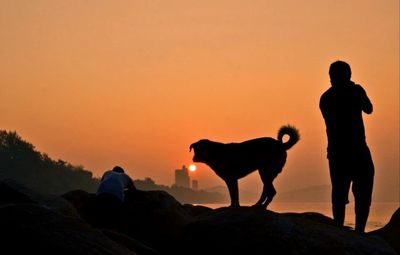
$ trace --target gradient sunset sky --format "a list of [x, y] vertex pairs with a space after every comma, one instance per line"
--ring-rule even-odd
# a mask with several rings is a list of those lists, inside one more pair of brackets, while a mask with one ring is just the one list
[[[300, 130], [302, 140], [289, 151], [287, 164], [275, 182], [278, 192], [312, 185], [329, 184], [325, 126], [318, 107], [320, 95], [330, 87], [328, 72], [330, 63], [339, 59], [347, 61], [352, 67], [354, 81], [364, 87], [374, 106], [374, 113], [364, 117], [367, 139], [376, 166], [375, 194], [399, 195], [399, 0], [276, 0], [272, 1], [220, 0], [67, 1], [49, 0], [0, 0], [0, 129], [15, 130], [38, 149], [56, 159], [61, 158], [73, 164], [81, 164], [98, 176], [115, 165], [121, 165], [135, 179], [149, 176], [159, 183], [170, 185], [174, 182], [174, 169], [190, 164], [193, 154], [189, 152], [189, 145], [202, 138], [223, 142], [238, 142], [262, 136], [276, 137], [279, 127], [290, 122]], [[200, 189], [224, 184], [206, 165], [199, 165], [192, 177], [199, 180]], [[240, 181], [240, 187], [258, 193], [262, 184], [256, 173]]]

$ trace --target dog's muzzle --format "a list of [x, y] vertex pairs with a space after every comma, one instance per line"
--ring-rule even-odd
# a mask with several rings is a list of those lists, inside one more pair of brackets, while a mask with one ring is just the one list
[[200, 162], [198, 158], [197, 158], [195, 154], [192, 159], [193, 162]]
[[195, 148], [195, 143], [194, 143], [190, 145], [189, 150], [191, 152], [193, 148], [194, 150], [194, 155], [192, 159], [193, 162], [198, 162], [197, 155], [196, 157], [196, 152], [194, 146]]

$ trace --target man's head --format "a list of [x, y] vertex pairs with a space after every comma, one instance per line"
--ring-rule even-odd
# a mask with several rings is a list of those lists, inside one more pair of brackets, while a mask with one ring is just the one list
[[112, 170], [112, 171], [120, 173], [124, 173], [124, 169], [123, 168], [119, 166], [115, 166]]
[[338, 86], [346, 84], [350, 81], [351, 77], [351, 69], [349, 64], [343, 61], [336, 61], [330, 65], [329, 72], [330, 79], [332, 86]]

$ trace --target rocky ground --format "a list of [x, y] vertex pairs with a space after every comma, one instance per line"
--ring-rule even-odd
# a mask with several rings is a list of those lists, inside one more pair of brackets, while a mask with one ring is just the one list
[[39, 194], [25, 188], [10, 180], [2, 180], [0, 184], [0, 230], [2, 254], [111, 254], [286, 254], [290, 255], [315, 254], [380, 254], [399, 254], [400, 218], [400, 208], [395, 212], [390, 222], [383, 228], [366, 234], [362, 234], [346, 228], [335, 227], [330, 218], [318, 213], [280, 213], [248, 207], [211, 209], [206, 207], [187, 205], [182, 205], [166, 192], [160, 191], [140, 191], [126, 194], [126, 201], [112, 225], [105, 226], [102, 221], [102, 212], [96, 209], [94, 195], [78, 190], [69, 192], [60, 197]]

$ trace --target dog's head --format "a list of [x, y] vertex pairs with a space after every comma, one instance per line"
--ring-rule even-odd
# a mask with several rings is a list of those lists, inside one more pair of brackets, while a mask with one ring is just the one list
[[193, 148], [194, 151], [193, 162], [197, 162], [206, 163], [209, 157], [209, 149], [211, 142], [212, 141], [205, 139], [203, 139], [190, 145], [190, 152]]

